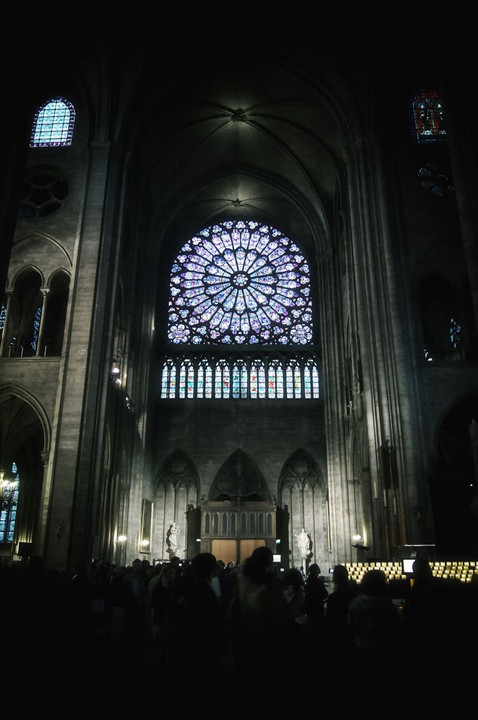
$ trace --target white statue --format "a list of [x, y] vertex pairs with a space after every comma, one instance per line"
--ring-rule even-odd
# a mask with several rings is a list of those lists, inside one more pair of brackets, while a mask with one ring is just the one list
[[302, 528], [301, 532], [297, 537], [298, 546], [301, 558], [305, 558], [309, 555], [310, 545], [310, 541], [309, 537], [304, 528]]
[[174, 522], [170, 527], [169, 534], [169, 538], [168, 540], [171, 551], [176, 552], [178, 546], [179, 526]]

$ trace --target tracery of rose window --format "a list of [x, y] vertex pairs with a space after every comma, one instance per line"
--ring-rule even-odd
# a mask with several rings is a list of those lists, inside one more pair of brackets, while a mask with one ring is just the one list
[[168, 340], [176, 344], [228, 344], [306, 345], [312, 342], [312, 315], [309, 266], [298, 246], [277, 229], [254, 221], [228, 221], [204, 229], [183, 246], [171, 268], [168, 331]]

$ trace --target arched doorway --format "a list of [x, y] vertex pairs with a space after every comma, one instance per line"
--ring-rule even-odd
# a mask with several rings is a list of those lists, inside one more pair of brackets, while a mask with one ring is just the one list
[[287, 524], [284, 520], [286, 514], [272, 499], [266, 482], [257, 466], [240, 448], [231, 454], [218, 471], [211, 487], [209, 499], [196, 508], [190, 508], [188, 516], [188, 525], [191, 530], [190, 537], [190, 557], [199, 551], [210, 552], [225, 563], [241, 564], [258, 546], [266, 546], [271, 549], [277, 561], [284, 565], [288, 565], [288, 556], [279, 559], [277, 547], [283, 545], [287, 548]]
[[9, 531], [0, 538], [0, 555], [4, 558], [10, 560], [15, 556], [27, 558], [34, 553], [34, 543], [36, 538], [37, 516], [43, 478], [43, 467], [42, 458], [45, 447], [45, 436], [41, 420], [32, 405], [13, 391], [0, 395], [0, 463], [3, 474], [2, 489], [7, 491], [13, 480], [18, 481], [18, 490], [13, 518], [10, 507], [2, 507], [2, 521], [6, 521], [8, 512]]
[[226, 563], [242, 564], [255, 548], [261, 546], [268, 546], [275, 555], [279, 524], [276, 519], [280, 511], [276, 506], [260, 500], [234, 502], [226, 501], [208, 501], [201, 508], [201, 550], [211, 552], [219, 559]]
[[439, 428], [437, 442], [437, 463], [429, 479], [435, 527], [436, 545], [438, 555], [443, 558], [475, 558], [478, 551], [478, 498], [477, 494], [478, 462], [478, 395], [472, 395], [460, 401], [445, 416]]

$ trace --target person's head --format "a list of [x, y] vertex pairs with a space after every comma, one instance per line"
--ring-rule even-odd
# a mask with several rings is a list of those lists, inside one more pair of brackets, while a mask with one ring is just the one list
[[314, 577], [318, 577], [320, 574], [321, 570], [318, 564], [316, 563], [312, 563], [309, 567], [309, 576]]
[[360, 585], [360, 592], [368, 595], [372, 595], [376, 596], [385, 594], [387, 589], [386, 574], [381, 570], [377, 569], [373, 569], [366, 572]]
[[430, 564], [426, 558], [419, 557], [414, 560], [412, 567], [413, 572], [413, 576], [415, 580], [428, 580], [433, 577], [433, 573]]
[[160, 577], [163, 586], [168, 587], [176, 578], [178, 574], [178, 567], [168, 563], [165, 565]]
[[191, 570], [196, 579], [200, 581], [207, 581], [211, 579], [215, 572], [217, 565], [216, 557], [212, 553], [202, 552], [193, 557], [191, 561]]
[[335, 565], [333, 572], [333, 581], [337, 587], [341, 587], [347, 584], [348, 580], [348, 571], [346, 567], [342, 565]]
[[260, 546], [254, 550], [252, 554], [244, 563], [242, 570], [244, 577], [248, 578], [251, 582], [259, 584], [267, 580], [267, 576], [274, 572], [273, 558], [273, 554], [271, 550], [265, 546]]
[[132, 564], [132, 568], [133, 572], [138, 574], [141, 572], [142, 568], [142, 564], [140, 559], [138, 558], [137, 558], [133, 560]]
[[252, 556], [255, 560], [257, 562], [263, 565], [268, 571], [272, 571], [273, 567], [273, 552], [268, 547], [264, 546], [259, 546], [253, 551]]

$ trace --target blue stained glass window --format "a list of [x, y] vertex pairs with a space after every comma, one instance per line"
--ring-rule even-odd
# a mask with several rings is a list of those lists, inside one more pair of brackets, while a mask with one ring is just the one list
[[62, 98], [54, 98], [40, 107], [35, 115], [30, 142], [30, 147], [49, 147], [68, 146], [72, 144], [72, 140], [75, 117], [75, 110], [73, 105], [68, 101]]
[[206, 380], [205, 395], [208, 399], [212, 397], [212, 371], [211, 367], [207, 364], [206, 373]]
[[228, 221], [202, 230], [182, 247], [171, 268], [168, 329], [168, 339], [175, 344], [227, 344], [307, 345], [312, 343], [312, 312], [309, 267], [298, 246], [277, 229], [254, 221]]
[[161, 398], [174, 398], [176, 391], [176, 378], [177, 370], [175, 365], [169, 357], [166, 361], [163, 367], [161, 383]]
[[271, 365], [268, 370], [268, 398], [276, 398], [276, 371], [275, 367]]
[[189, 361], [186, 361], [181, 364], [179, 376], [179, 398], [192, 397], [194, 392], [194, 369]]
[[247, 377], [248, 379], [247, 367], [243, 361], [239, 360], [234, 364], [232, 372], [232, 398], [243, 398], [247, 397]]
[[198, 398], [211, 397], [212, 370], [209, 364], [205, 359], [199, 365], [197, 375], [197, 393], [196, 395]]
[[288, 365], [286, 372], [287, 396], [288, 398], [301, 397], [302, 393], [302, 381], [300, 371], [300, 369], [295, 361], [291, 361]]
[[197, 383], [196, 398], [204, 398], [205, 379], [204, 381], [205, 375], [205, 371], [204, 364], [200, 364], [197, 375]]
[[33, 336], [32, 340], [30, 344], [32, 349], [36, 351], [38, 342], [39, 333], [42, 311], [42, 307], [38, 307], [35, 313], [33, 321]]
[[265, 399], [296, 398], [315, 399], [319, 398], [319, 374], [316, 356], [290, 360], [280, 352], [281, 358], [267, 361], [263, 358], [254, 358], [247, 360], [235, 357], [225, 358], [201, 358], [185, 359], [180, 355], [175, 361], [169, 354], [163, 361], [161, 376], [161, 398], [181, 398], [206, 398], [225, 399], [231, 397], [238, 398]]
[[452, 318], [450, 320], [449, 334], [450, 336], [450, 347], [454, 349], [459, 349], [461, 342], [461, 334], [462, 328], [460, 323], [456, 319]]
[[412, 100], [412, 117], [413, 131], [415, 139], [418, 143], [434, 142], [446, 140], [446, 132], [443, 106], [439, 94], [435, 91], [428, 90], [419, 92]]
[[4, 485], [1, 491], [0, 528], [0, 543], [13, 543], [13, 538], [18, 500], [19, 484], [20, 479], [18, 473], [16, 463], [12, 463], [11, 470], [12, 479]]
[[266, 388], [265, 373], [265, 369], [262, 363], [259, 369], [259, 397], [261, 398], [265, 398], [266, 396]]
[[252, 362], [249, 379], [250, 387], [250, 398], [258, 398], [259, 378], [259, 372], [260, 366], [258, 362]]
[[319, 397], [319, 379], [318, 370], [315, 364], [309, 360], [306, 365], [304, 369], [304, 390], [305, 398]]

